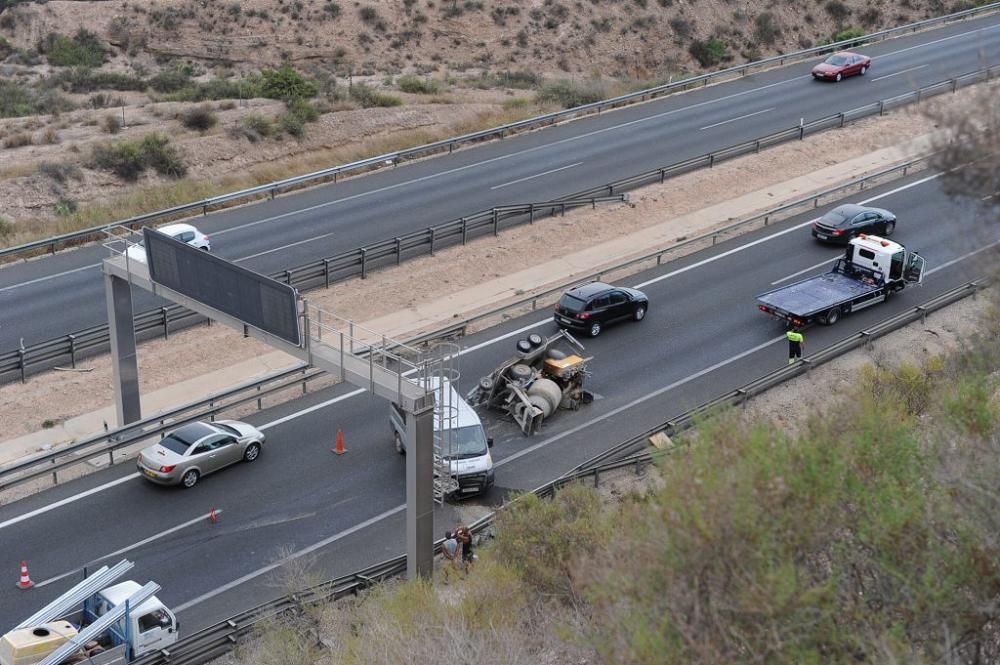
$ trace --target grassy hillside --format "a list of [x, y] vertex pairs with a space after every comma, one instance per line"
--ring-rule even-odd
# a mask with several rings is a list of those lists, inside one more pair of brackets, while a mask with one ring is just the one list
[[269, 627], [256, 640], [239, 648], [235, 662], [256, 664], [327, 663], [388, 664], [438, 662], [528, 663], [997, 663], [1000, 659], [1000, 311], [995, 304], [978, 337], [949, 357], [932, 357], [921, 366], [864, 367], [850, 392], [836, 398], [827, 413], [809, 415], [794, 436], [769, 422], [746, 422], [739, 413], [722, 413], [702, 423], [659, 467], [653, 482], [609, 504], [588, 487], [572, 485], [549, 502], [527, 495], [499, 513], [494, 541], [479, 549], [480, 561], [468, 576], [439, 574], [436, 586], [421, 581], [384, 585], [357, 601], [316, 608], [300, 618]]

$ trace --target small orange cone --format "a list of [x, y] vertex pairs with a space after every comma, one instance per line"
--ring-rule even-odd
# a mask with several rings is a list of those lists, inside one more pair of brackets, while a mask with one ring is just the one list
[[27, 589], [33, 587], [34, 585], [28, 573], [26, 561], [22, 560], [21, 565], [20, 579], [17, 585], [19, 589]]
[[336, 448], [332, 452], [338, 455], [341, 455], [347, 452], [345, 448], [344, 449], [342, 430], [338, 429], [337, 437], [337, 441]]
[[218, 521], [218, 515], [216, 510], [213, 505], [209, 514], [209, 520], [213, 523], [217, 523]]

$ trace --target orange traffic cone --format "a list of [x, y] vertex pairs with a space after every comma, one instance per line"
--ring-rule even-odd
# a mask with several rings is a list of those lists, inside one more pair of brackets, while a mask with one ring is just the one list
[[345, 448], [344, 449], [342, 430], [338, 429], [337, 437], [337, 441], [336, 448], [332, 452], [338, 455], [341, 455], [347, 452]]
[[209, 514], [209, 520], [213, 523], [217, 523], [218, 521], [218, 515], [216, 510], [213, 505]]
[[22, 560], [21, 565], [20, 579], [17, 585], [19, 589], [26, 589], [30, 588], [35, 585], [30, 578], [27, 568], [26, 561]]

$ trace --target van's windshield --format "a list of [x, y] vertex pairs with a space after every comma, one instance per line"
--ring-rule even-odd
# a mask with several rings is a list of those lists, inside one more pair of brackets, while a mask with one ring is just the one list
[[454, 429], [445, 430], [441, 441], [442, 453], [446, 459], [462, 459], [476, 457], [486, 454], [488, 449], [485, 435], [482, 426], [468, 426]]

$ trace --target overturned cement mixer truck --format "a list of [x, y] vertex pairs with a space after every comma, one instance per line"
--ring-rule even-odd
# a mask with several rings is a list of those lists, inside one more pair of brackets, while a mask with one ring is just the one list
[[489, 375], [481, 378], [476, 387], [467, 395], [467, 401], [474, 406], [484, 404], [491, 408], [508, 412], [519, 425], [524, 434], [531, 435], [537, 432], [543, 420], [560, 408], [574, 409], [593, 400], [593, 395], [582, 387], [588, 373], [587, 364], [592, 358], [581, 357], [584, 347], [570, 334], [564, 330], [548, 338], [534, 333], [517, 342], [517, 355], [507, 360]]

